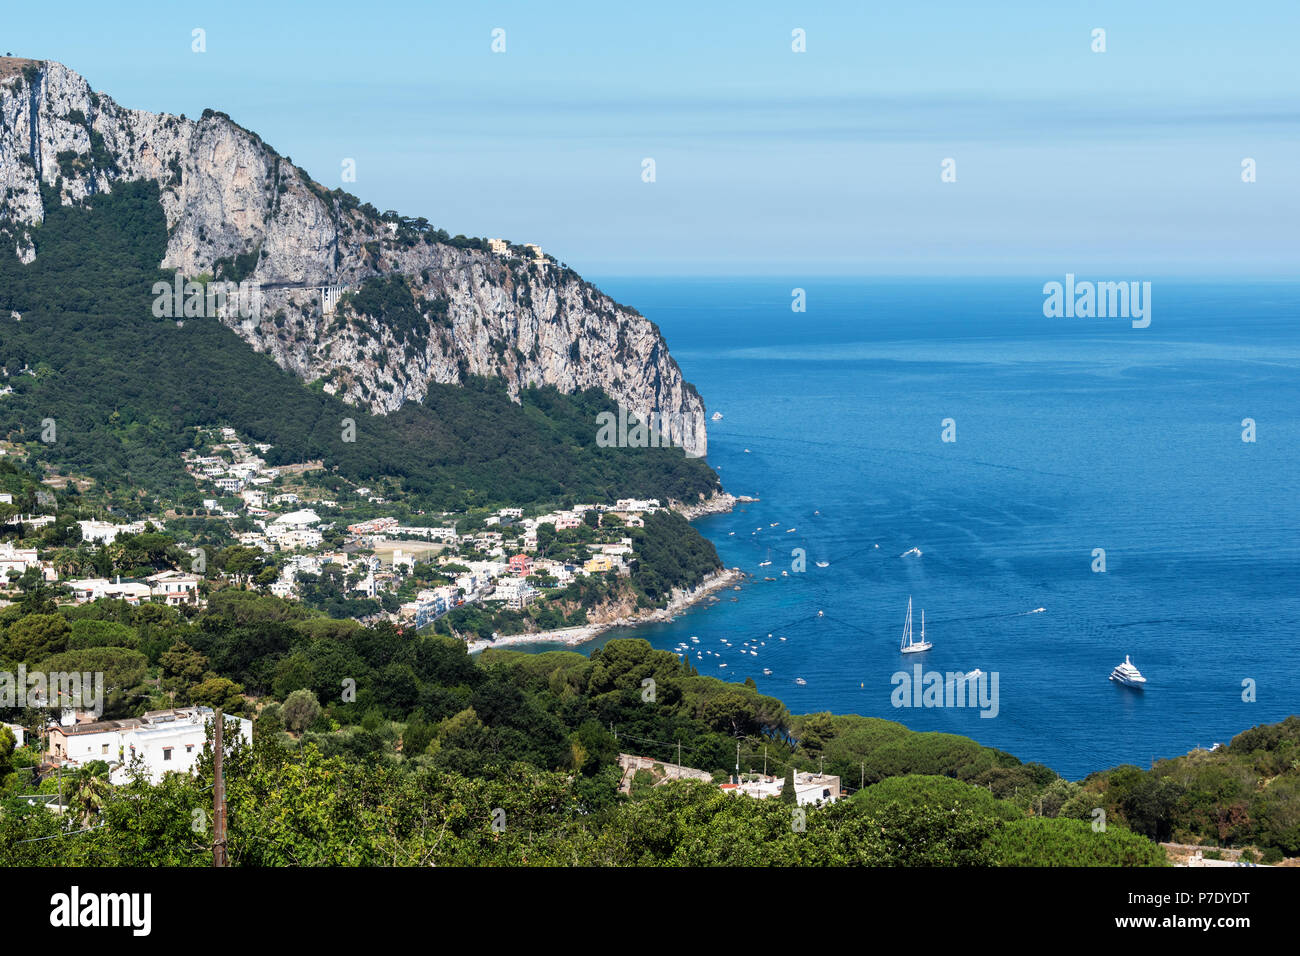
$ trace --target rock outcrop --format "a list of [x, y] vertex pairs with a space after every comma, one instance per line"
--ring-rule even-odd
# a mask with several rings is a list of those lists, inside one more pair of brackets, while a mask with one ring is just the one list
[[[230, 310], [218, 317], [251, 345], [309, 382], [322, 379], [325, 389], [381, 415], [423, 397], [430, 383], [457, 383], [474, 374], [501, 377], [513, 395], [529, 385], [551, 385], [566, 393], [596, 387], [638, 415], [658, 414], [689, 455], [703, 455], [708, 447], [703, 404], [694, 387], [684, 380], [657, 327], [633, 309], [619, 305], [551, 257], [515, 247], [490, 251], [485, 241], [448, 236], [425, 222], [378, 211], [340, 190], [328, 191], [250, 131], [211, 109], [198, 120], [123, 108], [67, 67], [54, 62], [0, 58], [0, 231], [25, 262], [37, 255], [30, 228], [42, 222], [47, 201], [78, 203], [123, 181], [156, 181], [169, 231], [163, 267], [189, 279], [207, 276], [245, 282], [260, 293], [259, 308], [244, 316]], [[402, 275], [398, 298], [409, 301], [399, 322], [385, 309], [364, 305], [391, 297], [358, 295], [371, 282]], [[349, 290], [335, 310], [319, 289], [325, 286]]]

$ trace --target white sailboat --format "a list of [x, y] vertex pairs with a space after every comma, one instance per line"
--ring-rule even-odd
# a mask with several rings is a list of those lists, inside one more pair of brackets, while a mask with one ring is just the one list
[[932, 643], [926, 641], [924, 631], [924, 610], [922, 610], [922, 616], [921, 639], [918, 641], [914, 639], [912, 623], [912, 601], [910, 596], [900, 647], [900, 652], [905, 654], [910, 653], [917, 653], [927, 651], [933, 647]]

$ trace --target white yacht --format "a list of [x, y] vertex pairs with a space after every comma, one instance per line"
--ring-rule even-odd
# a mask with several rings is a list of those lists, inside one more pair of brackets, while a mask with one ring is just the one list
[[1132, 663], [1127, 654], [1124, 663], [1115, 667], [1109, 676], [1111, 680], [1130, 687], [1141, 688], [1146, 684], [1146, 679]]
[[914, 639], [912, 624], [912, 601], [910, 595], [900, 647], [900, 652], [906, 654], [924, 652], [932, 648], [932, 643], [925, 640], [924, 625], [924, 610], [922, 610], [922, 618], [921, 637], [919, 641]]
[[723, 419], [722, 413], [715, 411], [712, 416], [712, 421], [719, 421]]

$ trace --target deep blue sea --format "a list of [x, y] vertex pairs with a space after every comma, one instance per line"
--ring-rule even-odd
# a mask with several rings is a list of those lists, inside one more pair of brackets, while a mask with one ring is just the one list
[[[728, 564], [757, 575], [742, 590], [636, 634], [667, 650], [698, 635], [690, 657], [701, 673], [737, 681], [750, 677], [795, 712], [849, 712], [897, 720], [914, 729], [956, 732], [1075, 777], [1122, 763], [1148, 764], [1300, 711], [1300, 284], [1153, 280], [1151, 325], [1137, 330], [1126, 319], [1044, 318], [1042, 283], [1059, 276], [1018, 280], [604, 279], [601, 288], [658, 323], [685, 375], [724, 419], [709, 426], [709, 458], [728, 491], [762, 500], [696, 523]], [[891, 675], [916, 663], [928, 670], [998, 672], [1000, 712], [990, 720], [974, 709], [893, 707]], [[904, 658], [897, 649], [909, 596], [924, 614], [931, 652]], [[1125, 689], [1107, 679], [1127, 653], [1150, 681], [1144, 691]], [[807, 312], [790, 309], [795, 286], [806, 290]], [[794, 548], [806, 550], [807, 571], [791, 572]], [[956, 442], [942, 442], [943, 419], [955, 420]], [[1246, 417], [1256, 421], [1256, 442], [1241, 440]], [[1105, 573], [1093, 571], [1097, 547], [1105, 550]], [[1255, 702], [1243, 701], [1244, 681], [1254, 682]]]

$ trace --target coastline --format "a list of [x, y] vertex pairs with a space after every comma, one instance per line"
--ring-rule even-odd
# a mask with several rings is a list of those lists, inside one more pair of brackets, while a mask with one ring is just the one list
[[577, 646], [591, 641], [607, 630], [673, 620], [676, 614], [712, 595], [716, 591], [738, 584], [747, 575], [738, 568], [723, 568], [707, 576], [693, 589], [675, 591], [667, 606], [613, 619], [609, 621], [552, 630], [499, 636], [494, 640], [478, 640], [467, 642], [468, 653], [472, 655], [487, 649], [546, 643], [557, 643], [569, 646]]
[[709, 515], [730, 513], [738, 503], [758, 502], [760, 498], [743, 495], [736, 496], [723, 491], [719, 491], [710, 497], [694, 504], [676, 501], [670, 501], [670, 506], [689, 521]]

